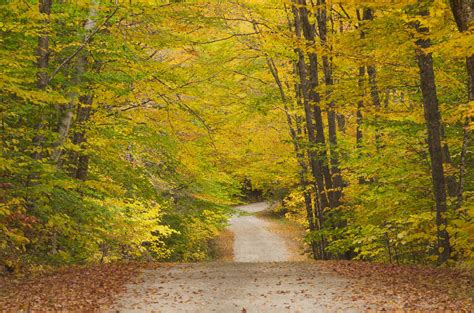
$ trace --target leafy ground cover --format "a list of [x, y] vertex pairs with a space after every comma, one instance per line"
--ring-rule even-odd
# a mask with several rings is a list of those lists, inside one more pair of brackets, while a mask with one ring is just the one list
[[[468, 312], [474, 310], [474, 276], [472, 272], [450, 269], [392, 265], [350, 261], [311, 261], [300, 263], [285, 263], [283, 267], [302, 266], [310, 271], [318, 271], [322, 273], [332, 272], [336, 279], [348, 280], [353, 303], [366, 303], [368, 307], [380, 310], [401, 310], [442, 311], [459, 311]], [[140, 284], [139, 273], [143, 270], [150, 270], [176, 267], [171, 263], [164, 264], [150, 263], [117, 263], [83, 267], [70, 267], [28, 277], [3, 277], [0, 281], [0, 306], [4, 311], [15, 312], [40, 311], [75, 311], [92, 312], [106, 310], [124, 292], [126, 283]], [[340, 293], [335, 298], [345, 299], [344, 293]], [[212, 268], [214, 263], [207, 263], [207, 267]]]
[[391, 308], [430, 311], [472, 311], [474, 307], [474, 273], [469, 271], [441, 268], [436, 268], [416, 266], [403, 266], [350, 261], [327, 261], [321, 262], [323, 267], [331, 270], [351, 280], [351, 290], [355, 295], [353, 300], [365, 300], [379, 308]]

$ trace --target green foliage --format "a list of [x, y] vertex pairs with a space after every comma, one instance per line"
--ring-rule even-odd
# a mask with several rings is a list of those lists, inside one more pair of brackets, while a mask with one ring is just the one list
[[[231, 176], [221, 174], [215, 163], [222, 156], [214, 153], [213, 140], [205, 123], [206, 112], [200, 112], [208, 103], [201, 93], [200, 78], [213, 74], [205, 71], [196, 55], [183, 41], [191, 39], [181, 35], [184, 27], [179, 20], [186, 20], [193, 10], [182, 8], [176, 11], [144, 2], [116, 7], [110, 4], [81, 1], [74, 3], [53, 3], [50, 15], [40, 14], [37, 1], [9, 2], [1, 3], [1, 66], [5, 69], [1, 75], [1, 109], [2, 131], [0, 191], [0, 264], [12, 269], [25, 265], [105, 262], [121, 259], [154, 258], [158, 260], [180, 260], [197, 261], [208, 257], [208, 243], [226, 223], [227, 213], [223, 208], [230, 203], [237, 184]], [[48, 40], [49, 57], [45, 68], [38, 69], [38, 36]], [[37, 86], [41, 71], [50, 78], [44, 89]], [[87, 23], [93, 23], [92, 29], [84, 28]], [[60, 132], [66, 122], [65, 134]]]

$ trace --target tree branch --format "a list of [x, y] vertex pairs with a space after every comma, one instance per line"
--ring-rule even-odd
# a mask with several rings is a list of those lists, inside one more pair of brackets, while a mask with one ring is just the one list
[[238, 37], [255, 35], [258, 33], [241, 33], [239, 34], [233, 34], [227, 37], [217, 39], [203, 42], [191, 42], [194, 44], [200, 45], [216, 43], [217, 42], [225, 41], [231, 39], [235, 37]]
[[118, 10], [119, 7], [116, 7], [112, 13], [94, 30], [91, 34], [87, 36], [82, 44], [68, 57], [56, 68], [48, 79], [46, 83], [47, 85], [51, 82], [61, 69], [71, 61], [74, 57], [78, 55], [91, 40], [96, 33], [115, 15]]

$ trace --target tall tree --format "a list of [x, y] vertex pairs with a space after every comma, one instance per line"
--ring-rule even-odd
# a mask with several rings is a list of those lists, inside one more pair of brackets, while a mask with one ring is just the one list
[[307, 79], [308, 89], [308, 101], [311, 107], [315, 130], [315, 147], [318, 158], [317, 170], [321, 173], [323, 179], [320, 183], [320, 189], [321, 197], [326, 198], [328, 205], [322, 205], [323, 209], [327, 207], [335, 207], [334, 202], [334, 194], [329, 192], [333, 186], [329, 168], [329, 158], [328, 158], [321, 107], [321, 97], [318, 88], [319, 84], [318, 57], [314, 49], [316, 42], [315, 30], [314, 25], [310, 20], [308, 5], [305, 0], [299, 0], [299, 20], [308, 51], [307, 55], [309, 62]]
[[[421, 89], [423, 97], [423, 101], [424, 113], [428, 136], [427, 140], [431, 162], [431, 173], [436, 209], [436, 219], [438, 243], [437, 245], [438, 263], [440, 264], [444, 263], [449, 259], [451, 250], [447, 225], [447, 203], [446, 182], [443, 167], [443, 154], [441, 142], [441, 115], [440, 115], [433, 63], [432, 53], [426, 50], [432, 46], [429, 36], [429, 29], [418, 21], [415, 27], [420, 37], [416, 42], [417, 47], [416, 52], [416, 56], [418, 63]], [[429, 16], [428, 8], [430, 1], [419, 1], [419, 15], [421, 18]]]
[[[311, 92], [314, 98], [314, 90], [312, 93], [309, 81], [307, 69], [304, 52], [300, 47], [295, 48], [298, 59], [297, 64], [297, 72], [300, 81], [299, 88], [301, 92], [297, 91], [297, 96], [301, 96], [304, 108], [305, 116], [305, 122], [309, 145], [308, 154], [311, 172], [314, 179], [315, 189], [315, 198], [314, 202], [316, 214], [320, 228], [324, 223], [324, 219], [323, 210], [330, 205], [325, 191], [323, 174], [321, 168], [321, 161], [316, 150], [316, 142], [317, 144], [316, 134], [317, 130], [313, 122], [313, 111], [311, 105]], [[303, 39], [303, 30], [302, 13], [295, 4], [292, 8], [295, 26], [295, 32], [298, 39]], [[325, 257], [324, 250], [325, 248], [324, 237], [321, 241], [321, 253], [320, 257], [324, 259]]]
[[331, 175], [333, 185], [333, 189], [331, 190], [334, 206], [338, 206], [342, 194], [343, 182], [340, 169], [339, 168], [339, 159], [337, 143], [336, 120], [335, 104], [333, 99], [331, 99], [334, 86], [333, 71], [330, 60], [329, 54], [331, 49], [328, 42], [328, 14], [332, 14], [328, 9], [328, 5], [325, 0], [319, 0], [318, 3], [317, 19], [318, 23], [319, 35], [324, 52], [322, 56], [324, 79], [326, 87], [326, 94], [325, 94], [327, 105], [328, 135], [330, 146], [330, 153]]
[[[37, 87], [41, 90], [45, 90], [48, 84], [49, 75], [48, 71], [50, 52], [49, 24], [52, 6], [52, 0], [39, 0], [39, 12], [43, 15], [42, 29], [38, 37], [38, 42], [36, 51], [37, 59]], [[41, 134], [42, 132], [44, 120], [43, 112], [44, 108], [40, 108], [41, 113], [38, 121], [35, 127], [37, 131], [33, 139], [33, 145], [36, 147], [32, 157], [37, 160], [42, 157], [42, 150], [41, 146], [44, 140], [44, 136]]]
[[[461, 33], [464, 33], [474, 26], [474, 0], [450, 0], [451, 9], [458, 29]], [[459, 177], [457, 196], [457, 206], [461, 207], [463, 203], [464, 182], [466, 173], [466, 160], [467, 148], [469, 144], [470, 134], [469, 123], [470, 125], [470, 118], [466, 116], [463, 134], [463, 142], [461, 150]], [[466, 68], [468, 76], [467, 89], [468, 101], [474, 101], [474, 53], [466, 57]]]

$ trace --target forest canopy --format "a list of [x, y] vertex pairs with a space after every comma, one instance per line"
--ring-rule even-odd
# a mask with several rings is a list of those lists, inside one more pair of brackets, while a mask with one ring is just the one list
[[104, 262], [134, 259], [154, 259], [160, 261], [199, 261], [212, 257], [211, 241], [226, 225], [231, 205], [244, 199], [250, 189], [258, 192], [268, 199], [280, 202], [286, 217], [298, 221], [307, 229], [305, 241], [315, 259], [359, 259], [381, 262], [472, 265], [474, 258], [472, 143], [474, 104], [474, 8], [470, 0], [368, 1], [291, 0], [231, 1], [108, 1], [0, 0], [0, 113], [1, 117], [0, 194], [0, 264], [10, 270], [33, 266]]

